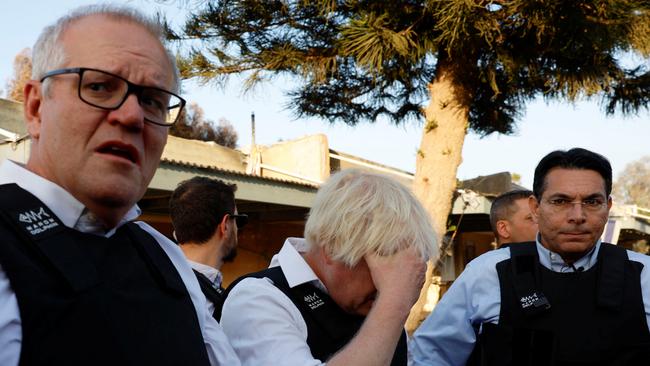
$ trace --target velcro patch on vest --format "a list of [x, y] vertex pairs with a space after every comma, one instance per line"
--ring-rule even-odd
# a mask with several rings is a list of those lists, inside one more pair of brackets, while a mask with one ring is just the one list
[[324, 305], [324, 301], [320, 298], [316, 292], [311, 293], [313, 294], [308, 294], [303, 296], [304, 301], [312, 311], [318, 308], [323, 305]]
[[536, 309], [539, 308], [546, 309], [550, 308], [550, 304], [546, 298], [542, 293], [533, 292], [532, 294], [526, 296], [520, 297], [520, 304], [522, 309], [527, 309], [532, 308]]
[[30, 236], [37, 240], [55, 233], [63, 229], [63, 224], [58, 219], [45, 205], [33, 208], [16, 212], [17, 211], [12, 212], [11, 215], [21, 228]]

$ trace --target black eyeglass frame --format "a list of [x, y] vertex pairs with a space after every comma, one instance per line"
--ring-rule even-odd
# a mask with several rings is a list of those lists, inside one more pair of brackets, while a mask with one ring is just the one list
[[[131, 93], [135, 94], [138, 98], [139, 102], [143, 90], [147, 89], [160, 91], [171, 95], [179, 99], [180, 103], [173, 106], [167, 106], [168, 110], [178, 107], [180, 105], [179, 111], [174, 121], [169, 124], [158, 122], [145, 118], [146, 121], [164, 127], [170, 127], [177, 122], [186, 103], [185, 99], [176, 94], [164, 89], [156, 87], [139, 85], [131, 82], [120, 76], [106, 71], [92, 68], [78, 67], [80, 68], [66, 68], [53, 70], [46, 73], [41, 77], [40, 81], [41, 83], [47, 78], [59, 75], [68, 74], [77, 74], [79, 77], [77, 92], [78, 90], [78, 97], [85, 103], [94, 107], [106, 110], [116, 110], [120, 108]], [[127, 90], [124, 96], [117, 106], [113, 107], [105, 107], [90, 102], [83, 98], [81, 94], [81, 89], [83, 73], [89, 71], [99, 72], [116, 78], [127, 83]]]
[[236, 225], [238, 229], [242, 229], [248, 222], [248, 215], [246, 214], [229, 214], [229, 213], [225, 215], [227, 215], [231, 218], [235, 220]]

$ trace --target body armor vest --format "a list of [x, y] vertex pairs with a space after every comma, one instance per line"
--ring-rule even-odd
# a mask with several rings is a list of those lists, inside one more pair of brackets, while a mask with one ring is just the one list
[[133, 223], [123, 225], [109, 238], [79, 232], [68, 228], [37, 198], [14, 184], [0, 185], [0, 263], [16, 296], [20, 313], [22, 336], [20, 365], [208, 365], [208, 359], [195, 308], [180, 276], [167, 255], [153, 237]]
[[628, 260], [626, 249], [605, 243], [601, 243], [597, 264], [588, 270], [569, 273], [553, 272], [540, 264], [535, 242], [510, 245], [511, 258], [496, 265], [500, 283], [501, 305], [499, 325], [484, 323], [476, 347], [467, 365], [534, 366], [631, 366], [650, 365], [650, 338], [641, 291], [640, 276], [643, 264]]
[[[312, 284], [306, 283], [290, 288], [280, 266], [266, 269], [262, 271], [241, 277], [231, 284], [227, 290], [226, 295], [242, 280], [249, 277], [256, 278], [268, 278], [272, 280], [274, 285], [290, 299], [299, 310], [307, 326], [308, 334], [307, 341], [313, 357], [324, 362], [345, 346], [356, 334], [363, 323], [365, 317], [349, 314], [344, 311], [325, 293]], [[407, 364], [407, 354], [406, 335], [404, 331], [398, 342], [391, 364], [393, 366], [403, 366]]]

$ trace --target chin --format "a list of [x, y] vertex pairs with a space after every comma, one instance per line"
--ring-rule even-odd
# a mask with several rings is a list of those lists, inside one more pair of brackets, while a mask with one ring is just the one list
[[106, 207], [121, 208], [126, 207], [128, 209], [135, 205], [142, 196], [136, 192], [130, 191], [127, 189], [111, 187], [97, 187], [90, 195], [94, 201], [101, 205]]

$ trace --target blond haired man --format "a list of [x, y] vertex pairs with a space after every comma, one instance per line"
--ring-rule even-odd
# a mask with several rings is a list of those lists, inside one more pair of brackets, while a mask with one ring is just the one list
[[273, 260], [269, 269], [245, 278], [231, 288], [224, 306], [221, 322], [243, 365], [346, 365], [404, 365], [406, 361], [406, 347], [403, 325], [423, 283], [427, 259], [437, 256], [437, 248], [429, 216], [407, 188], [389, 177], [356, 170], [346, 170], [333, 175], [318, 191], [306, 224], [305, 239], [289, 238]]

